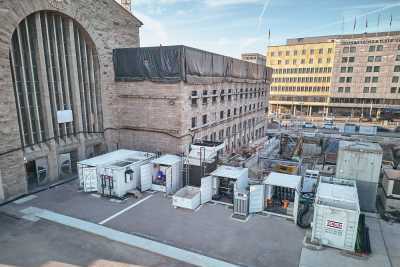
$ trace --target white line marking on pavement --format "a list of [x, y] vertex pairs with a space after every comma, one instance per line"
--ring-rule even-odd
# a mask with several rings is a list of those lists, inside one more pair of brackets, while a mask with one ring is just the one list
[[35, 195], [29, 195], [29, 196], [21, 198], [12, 202], [15, 204], [22, 204], [32, 200], [38, 197]]
[[146, 200], [152, 197], [154, 195], [150, 195], [141, 200], [124, 209], [109, 217], [99, 223], [100, 225], [104, 225], [104, 224], [120, 215], [133, 208], [140, 204]]
[[183, 262], [198, 266], [211, 267], [238, 267], [238, 266], [224, 261], [213, 258], [190, 251], [145, 238], [115, 230], [107, 227], [86, 221], [67, 216], [47, 210], [31, 207], [20, 211], [26, 214], [32, 215], [46, 220], [60, 224], [105, 238], [109, 240], [117, 242], [142, 249], [164, 256]]

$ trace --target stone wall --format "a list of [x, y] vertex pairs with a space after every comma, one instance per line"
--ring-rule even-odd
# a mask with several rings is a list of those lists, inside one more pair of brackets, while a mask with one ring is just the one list
[[125, 10], [113, 0], [65, 0], [60, 2], [51, 0], [1, 0], [0, 5], [0, 170], [2, 174], [4, 195], [5, 200], [27, 192], [24, 165], [24, 152], [21, 148], [16, 108], [11, 75], [9, 53], [11, 36], [19, 23], [30, 14], [43, 10], [53, 10], [69, 16], [82, 25], [95, 44], [98, 53], [100, 68], [100, 76], [104, 122], [104, 128], [111, 128], [116, 127], [114, 117], [118, 116], [118, 110], [110, 107], [117, 102], [117, 94], [115, 89], [114, 74], [112, 60], [112, 48], [135, 47], [139, 46], [139, 29], [142, 23]]

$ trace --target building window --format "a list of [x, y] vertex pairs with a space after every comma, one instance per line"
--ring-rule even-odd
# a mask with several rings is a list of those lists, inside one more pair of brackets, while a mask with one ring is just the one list
[[374, 72], [379, 72], [380, 70], [380, 66], [375, 66], [374, 68]]
[[351, 53], [355, 53], [356, 51], [356, 47], [350, 47], [350, 51]]
[[347, 70], [348, 73], [352, 73], [353, 71], [353, 67], [348, 67]]
[[394, 68], [394, 72], [400, 72], [400, 65], [396, 65]]
[[345, 93], [350, 93], [350, 87], [345, 87]]
[[371, 87], [371, 91], [369, 92], [374, 93], [378, 92], [377, 91], [377, 88], [375, 87]]
[[328, 48], [328, 54], [331, 54], [332, 52], [332, 48]]
[[[306, 50], [304, 48], [302, 51], [302, 55], [306, 55]], [[399, 50], [400, 50], [400, 49], [399, 48]]]
[[348, 47], [344, 47], [343, 49], [343, 53], [349, 53], [350, 48]]
[[197, 91], [192, 91], [191, 96], [196, 97], [198, 93]]
[[392, 95], [394, 93], [396, 93], [397, 89], [396, 87], [391, 87], [391, 91]]
[[347, 57], [342, 57], [342, 63], [347, 63], [348, 59]]
[[275, 56], [275, 53], [273, 52], [270, 53], [272, 58], [273, 57]]
[[368, 56], [368, 62], [373, 62], [374, 60], [374, 56]]
[[322, 62], [322, 58], [319, 58], [318, 60], [318, 64], [321, 64]]
[[305, 59], [301, 59], [301, 64], [305, 64]]
[[202, 98], [202, 104], [205, 105], [209, 102], [208, 101], [207, 98], [203, 97], [205, 98]]
[[382, 56], [376, 56], [375, 58], [375, 62], [381, 62], [382, 60]]
[[366, 71], [367, 72], [372, 72], [373, 68], [372, 66], [367, 66]]
[[326, 63], [329, 63], [327, 64], [331, 63], [331, 58], [327, 58], [326, 61]]
[[285, 60], [285, 65], [288, 65], [289, 64], [289, 60]]
[[323, 48], [320, 48], [319, 50], [319, 54], [323, 54]]
[[365, 83], [370, 83], [371, 81], [371, 77], [365, 77]]
[[338, 89], [338, 93], [343, 93], [343, 87], [339, 87]]
[[192, 99], [191, 100], [191, 105], [193, 106], [197, 106], [197, 100], [198, 99], [194, 98]]
[[286, 51], [286, 56], [289, 56], [290, 55], [290, 51]]
[[309, 64], [313, 64], [313, 58], [310, 58], [309, 60]]
[[295, 57], [296, 56], [298, 55], [298, 51], [296, 50], [293, 51]]
[[393, 76], [392, 79], [392, 83], [398, 83], [399, 81], [399, 76]]
[[379, 77], [373, 77], [372, 80], [373, 83], [377, 83], [379, 81]]
[[355, 57], [349, 57], [348, 62], [350, 63], [354, 63], [355, 61]]
[[369, 52], [375, 52], [376, 48], [376, 46], [370, 46], [369, 48]]
[[314, 49], [310, 49], [310, 55], [313, 55], [314, 53]]
[[278, 54], [278, 56], [282, 56], [282, 51], [279, 51]]
[[400, 61], [400, 55], [397, 55], [396, 57], [396, 61]]
[[376, 51], [383, 51], [383, 45], [379, 45], [376, 47]]
[[347, 77], [346, 80], [347, 83], [351, 83], [352, 81], [352, 77]]
[[364, 87], [363, 92], [364, 93], [369, 93], [369, 87]]
[[207, 115], [203, 115], [202, 117], [202, 121], [203, 125], [206, 125], [207, 123]]
[[192, 117], [191, 122], [191, 126], [192, 128], [196, 128], [197, 124], [197, 118], [196, 117]]

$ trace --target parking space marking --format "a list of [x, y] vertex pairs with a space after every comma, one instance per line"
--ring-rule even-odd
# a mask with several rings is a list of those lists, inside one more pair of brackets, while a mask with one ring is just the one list
[[141, 200], [136, 202], [130, 206], [124, 209], [109, 217], [99, 223], [101, 225], [103, 225], [109, 221], [115, 218], [129, 210], [137, 206], [146, 200], [152, 197], [154, 195], [150, 195]]
[[49, 221], [57, 223], [92, 234], [106, 238], [112, 241], [119, 242], [127, 245], [136, 247], [183, 262], [198, 266], [211, 267], [238, 267], [238, 266], [224, 261], [202, 255], [201, 254], [178, 248], [155, 241], [134, 235], [118, 231], [101, 225], [78, 219], [50, 211], [33, 207], [31, 207], [20, 211], [26, 214], [32, 215]]

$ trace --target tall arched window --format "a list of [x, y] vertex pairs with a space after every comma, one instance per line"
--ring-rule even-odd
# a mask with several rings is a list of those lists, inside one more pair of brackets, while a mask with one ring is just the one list
[[[50, 11], [42, 11], [30, 15], [21, 22], [13, 34], [10, 51], [13, 84], [15, 92], [21, 139], [23, 146], [29, 146], [45, 142], [53, 138], [57, 141], [75, 136], [80, 133], [88, 134], [102, 131], [102, 121], [101, 98], [99, 64], [95, 46], [84, 29], [75, 21], [69, 17], [62, 14]], [[72, 112], [72, 118], [65, 119], [65, 115]]]

